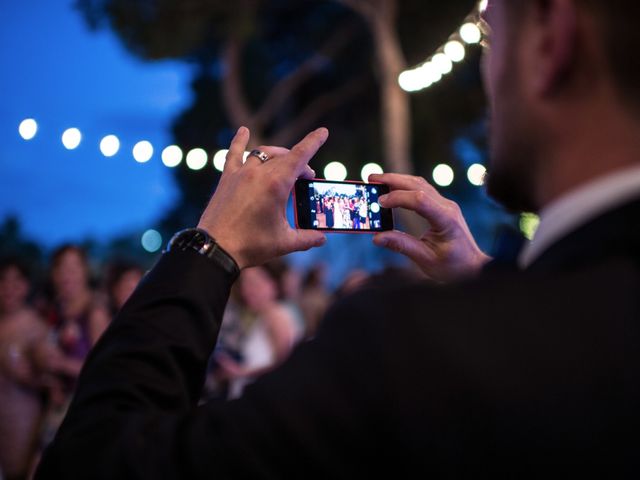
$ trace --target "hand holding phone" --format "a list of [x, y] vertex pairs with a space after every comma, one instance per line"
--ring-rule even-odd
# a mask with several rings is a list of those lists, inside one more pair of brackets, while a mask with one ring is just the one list
[[389, 193], [389, 189], [387, 185], [379, 183], [370, 183], [346, 181], [340, 182], [312, 179], [298, 179], [294, 187], [294, 203], [296, 227], [300, 229], [313, 229], [326, 232], [343, 233], [371, 233], [394, 230], [392, 209], [382, 208], [378, 202], [379, 196]]
[[287, 221], [286, 206], [295, 181], [309, 171], [308, 162], [327, 139], [329, 133], [325, 128], [316, 129], [290, 150], [279, 147], [264, 146], [260, 149], [270, 157], [267, 162], [252, 155], [243, 162], [243, 155], [249, 143], [250, 131], [242, 126], [232, 140], [222, 176], [197, 226], [210, 234], [217, 242], [237, 263], [240, 269], [262, 264], [274, 258], [296, 251], [301, 251], [323, 245], [326, 240], [322, 232], [310, 230], [293, 230]]

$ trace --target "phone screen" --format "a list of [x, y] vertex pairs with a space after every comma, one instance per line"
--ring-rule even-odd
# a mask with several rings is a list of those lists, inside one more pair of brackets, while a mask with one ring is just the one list
[[379, 196], [389, 192], [388, 187], [383, 184], [356, 182], [337, 182], [322, 180], [298, 180], [294, 189], [296, 212], [296, 227], [306, 229], [314, 229], [326, 231], [363, 233], [384, 231], [393, 229], [393, 216], [391, 210], [380, 207], [378, 200]]

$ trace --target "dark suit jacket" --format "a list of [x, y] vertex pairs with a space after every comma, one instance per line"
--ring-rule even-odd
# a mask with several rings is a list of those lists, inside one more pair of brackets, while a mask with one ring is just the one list
[[240, 400], [196, 406], [208, 358], [213, 349], [231, 281], [213, 262], [195, 253], [165, 253], [94, 349], [83, 371], [68, 416], [40, 466], [37, 479], [116, 478], [358, 478], [381, 474], [394, 478], [525, 477], [638, 476], [640, 452], [640, 201], [598, 218], [554, 245], [526, 273], [491, 273], [461, 285], [437, 288], [425, 284], [389, 285], [349, 297], [332, 308], [315, 340], [302, 345], [282, 367], [253, 384]]

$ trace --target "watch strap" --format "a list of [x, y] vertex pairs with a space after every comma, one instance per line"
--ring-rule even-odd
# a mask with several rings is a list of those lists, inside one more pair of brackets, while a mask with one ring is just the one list
[[240, 270], [238, 265], [231, 255], [228, 254], [205, 230], [198, 228], [189, 228], [176, 233], [169, 242], [166, 251], [178, 250], [183, 251], [192, 250], [211, 259], [219, 265], [235, 279], [239, 276]]

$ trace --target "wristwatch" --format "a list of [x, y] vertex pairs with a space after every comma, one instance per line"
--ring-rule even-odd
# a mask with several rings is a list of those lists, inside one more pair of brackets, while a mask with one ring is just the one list
[[205, 230], [198, 228], [190, 228], [178, 232], [172, 237], [167, 246], [166, 253], [173, 250], [184, 251], [192, 250], [211, 259], [224, 269], [227, 273], [231, 274], [234, 279], [238, 277], [240, 270], [235, 260], [223, 249], [219, 245], [214, 238], [209, 235]]

